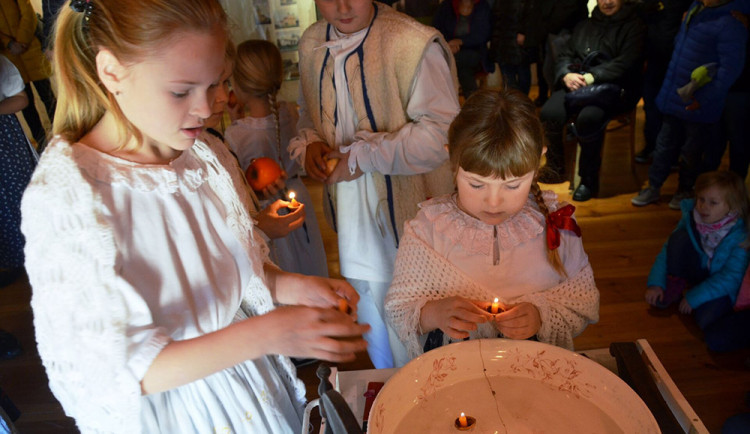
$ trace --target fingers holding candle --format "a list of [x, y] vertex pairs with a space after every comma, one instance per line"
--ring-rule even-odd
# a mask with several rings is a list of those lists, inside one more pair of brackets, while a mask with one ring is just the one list
[[495, 325], [500, 332], [507, 338], [514, 339], [526, 339], [536, 335], [541, 327], [541, 317], [539, 311], [533, 304], [527, 302], [523, 302], [516, 305], [508, 306], [505, 311], [494, 316]]

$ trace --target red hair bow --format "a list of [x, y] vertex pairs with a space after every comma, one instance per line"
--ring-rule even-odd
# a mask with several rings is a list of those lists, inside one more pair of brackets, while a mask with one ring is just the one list
[[572, 217], [575, 210], [573, 205], [568, 204], [554, 212], [550, 213], [546, 219], [547, 239], [547, 245], [550, 250], [555, 250], [560, 244], [560, 229], [571, 231], [575, 233], [579, 237], [581, 236], [581, 232], [580, 228]]

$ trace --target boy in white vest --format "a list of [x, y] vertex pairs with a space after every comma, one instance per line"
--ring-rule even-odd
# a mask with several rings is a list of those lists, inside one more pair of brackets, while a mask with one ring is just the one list
[[[404, 221], [415, 216], [418, 204], [430, 197], [453, 190], [453, 178], [447, 163], [447, 129], [459, 110], [455, 65], [449, 47], [436, 29], [424, 25], [384, 4], [367, 0], [316, 0], [317, 7], [324, 19], [307, 28], [300, 41], [300, 107], [299, 136], [290, 142], [289, 152], [303, 164], [309, 176], [326, 184], [324, 207], [338, 238], [341, 273], [359, 293], [358, 315], [360, 322], [371, 324], [371, 332], [366, 336], [370, 358], [377, 369], [393, 367], [384, 314], [384, 298], [391, 281], [396, 252]], [[326, 161], [340, 159], [333, 170], [327, 169]]]

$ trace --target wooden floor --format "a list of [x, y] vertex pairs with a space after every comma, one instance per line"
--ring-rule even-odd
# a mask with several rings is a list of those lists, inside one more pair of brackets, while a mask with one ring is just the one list
[[[691, 317], [680, 315], [676, 311], [656, 312], [648, 308], [643, 298], [647, 274], [656, 254], [679, 218], [679, 213], [668, 208], [666, 203], [676, 187], [676, 175], [672, 175], [663, 189], [665, 196], [661, 203], [641, 208], [632, 207], [629, 200], [640, 187], [631, 175], [627, 128], [608, 134], [605, 146], [601, 182], [601, 198], [584, 203], [575, 203], [585, 245], [601, 294], [600, 322], [590, 326], [575, 341], [577, 350], [608, 347], [611, 342], [630, 341], [641, 338], [648, 340], [672, 378], [709, 430], [717, 434], [725, 419], [733, 414], [749, 410], [744, 403], [744, 396], [750, 389], [750, 370], [745, 364], [750, 351], [743, 351], [731, 354], [714, 354], [707, 350]], [[24, 278], [13, 285], [0, 290], [0, 327], [19, 336], [25, 352], [16, 360], [0, 361], [0, 385], [23, 413], [16, 424], [21, 433], [61, 433], [76, 432], [72, 421], [66, 418], [48, 389], [46, 379], [35, 348], [31, 312], [29, 306], [30, 290]], [[338, 275], [335, 235], [326, 227], [322, 227], [332, 275]], [[565, 184], [553, 187], [564, 199], [571, 200]], [[647, 166], [638, 166], [640, 180], [646, 180]], [[318, 186], [311, 186], [312, 195], [318, 198], [322, 191]], [[642, 113], [639, 109], [639, 130], [643, 124]], [[643, 143], [639, 133], [637, 144]]]

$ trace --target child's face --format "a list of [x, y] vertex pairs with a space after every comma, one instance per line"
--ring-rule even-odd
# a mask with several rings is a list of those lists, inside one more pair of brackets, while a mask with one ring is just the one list
[[229, 87], [230, 77], [232, 70], [232, 62], [228, 58], [225, 63], [225, 67], [220, 79], [220, 84], [217, 88], [212, 106], [212, 114], [205, 120], [204, 125], [207, 128], [216, 128], [222, 120], [229, 98]]
[[726, 200], [724, 192], [716, 184], [704, 189], [696, 194], [696, 202], [695, 207], [703, 222], [709, 224], [717, 222], [726, 216], [731, 210]]
[[532, 171], [520, 177], [513, 177], [505, 179], [490, 177], [483, 177], [459, 168], [456, 178], [458, 190], [458, 204], [463, 211], [489, 225], [498, 225], [514, 215], [522, 209], [527, 201], [535, 173]]
[[321, 14], [327, 22], [334, 26], [341, 32], [347, 34], [354, 33], [367, 27], [371, 20], [374, 12], [374, 8], [372, 0], [315, 0], [317, 6]]
[[125, 117], [144, 135], [144, 146], [137, 152], [168, 161], [176, 157], [183, 151], [190, 148], [203, 129], [204, 121], [212, 115], [212, 107], [225, 65], [225, 37], [220, 33], [188, 32], [177, 35], [161, 49], [140, 62], [126, 67], [118, 86], [119, 95], [116, 99]]

